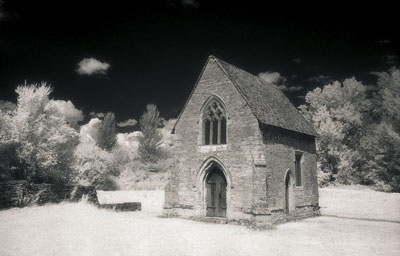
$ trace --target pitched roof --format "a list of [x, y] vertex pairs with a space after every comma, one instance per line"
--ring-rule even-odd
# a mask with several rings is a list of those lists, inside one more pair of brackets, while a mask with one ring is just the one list
[[[278, 87], [270, 83], [265, 82], [258, 77], [251, 74], [213, 56], [209, 56], [206, 67], [210, 59], [213, 59], [234, 85], [247, 103], [255, 116], [261, 123], [313, 136], [317, 135], [312, 125], [308, 123], [302, 115], [294, 106]], [[179, 115], [177, 122], [179, 121]]]
[[251, 74], [213, 56], [211, 56], [225, 73], [242, 95], [258, 120], [265, 124], [274, 126], [314, 136], [316, 135], [314, 128], [307, 122], [303, 116], [294, 106], [278, 87], [270, 83], [264, 81], [258, 77]]

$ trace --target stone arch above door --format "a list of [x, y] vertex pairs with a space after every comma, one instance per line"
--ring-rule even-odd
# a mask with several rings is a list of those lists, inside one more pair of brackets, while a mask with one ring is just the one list
[[228, 169], [219, 159], [213, 156], [212, 156], [208, 158], [207, 158], [200, 167], [198, 172], [196, 176], [194, 187], [202, 187], [204, 181], [207, 175], [209, 169], [216, 165], [218, 166], [224, 175], [226, 179], [227, 183], [227, 187], [233, 188], [230, 171]]

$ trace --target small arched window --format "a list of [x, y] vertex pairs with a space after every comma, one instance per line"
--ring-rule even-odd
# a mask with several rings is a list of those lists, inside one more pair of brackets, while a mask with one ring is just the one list
[[226, 114], [225, 109], [221, 103], [215, 99], [212, 99], [207, 105], [204, 109], [203, 118], [203, 140], [205, 145], [226, 144]]

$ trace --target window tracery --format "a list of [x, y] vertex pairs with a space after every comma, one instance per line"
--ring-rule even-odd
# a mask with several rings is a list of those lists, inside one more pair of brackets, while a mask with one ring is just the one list
[[226, 144], [226, 114], [224, 106], [220, 102], [213, 98], [207, 105], [204, 110], [203, 119], [203, 125], [204, 143], [205, 145]]

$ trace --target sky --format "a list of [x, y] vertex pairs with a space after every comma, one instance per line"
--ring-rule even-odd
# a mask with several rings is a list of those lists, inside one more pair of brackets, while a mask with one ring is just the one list
[[295, 105], [304, 104], [304, 97], [308, 91], [333, 81], [353, 77], [368, 85], [376, 82], [376, 77], [371, 72], [386, 71], [393, 66], [399, 66], [400, 57], [397, 9], [388, 3], [382, 2], [357, 6], [341, 5], [337, 2], [325, 2], [319, 5], [311, 4], [274, 4], [264, 1], [263, 5], [253, 1], [200, 1], [193, 0], [129, 1], [42, 1], [0, 0], [0, 100], [16, 102], [15, 87], [20, 84], [47, 81], [53, 88], [52, 98], [63, 100], [70, 100], [89, 117], [95, 113], [114, 112], [118, 122], [127, 122], [131, 119], [139, 119], [148, 103], [156, 104], [165, 119], [177, 117], [190, 93], [209, 55], [213, 55], [268, 81], [277, 83]]

